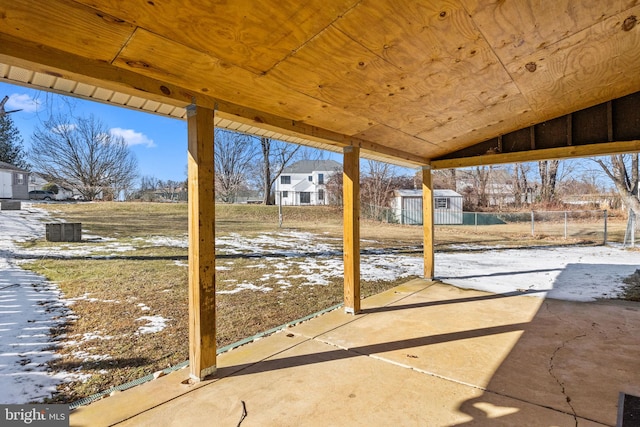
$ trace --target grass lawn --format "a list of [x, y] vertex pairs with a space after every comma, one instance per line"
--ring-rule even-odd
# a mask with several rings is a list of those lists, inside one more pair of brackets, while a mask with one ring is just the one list
[[[130, 203], [41, 204], [55, 217], [71, 222], [82, 222], [85, 240], [80, 243], [56, 244], [39, 240], [26, 243], [28, 248], [48, 250], [58, 255], [73, 250], [75, 255], [62, 259], [44, 256], [23, 266], [58, 284], [77, 318], [55, 332], [63, 344], [57, 351], [62, 357], [51, 365], [54, 370], [91, 374], [87, 378], [62, 385], [51, 402], [71, 402], [184, 361], [188, 359], [187, 264], [187, 204]], [[284, 207], [282, 229], [278, 225], [278, 207], [257, 205], [218, 205], [216, 209], [217, 268], [216, 277], [217, 285], [218, 347], [229, 344], [342, 302], [342, 210], [330, 207]], [[505, 246], [564, 243], [563, 239], [547, 236], [532, 238], [526, 228], [489, 226], [476, 230], [472, 227], [436, 227], [436, 245], [441, 249], [462, 244], [492, 244]], [[413, 257], [421, 257], [422, 227], [394, 225], [363, 221], [361, 227], [361, 247], [363, 251], [398, 251]], [[411, 276], [362, 281], [362, 297], [372, 295], [409, 280]], [[164, 322], [162, 331], [147, 334], [144, 328], [155, 322]], [[322, 268], [326, 277], [322, 283], [312, 283], [309, 278]], [[584, 241], [584, 237], [570, 238], [569, 243]]]

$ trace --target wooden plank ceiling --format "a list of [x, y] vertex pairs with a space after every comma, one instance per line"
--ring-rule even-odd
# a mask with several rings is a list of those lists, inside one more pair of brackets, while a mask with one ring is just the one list
[[[236, 0], [232, 1], [178, 0], [51, 0], [35, 3], [30, 0], [13, 0], [0, 2], [0, 75], [4, 80], [47, 88], [42, 76], [73, 83], [71, 89], [50, 87], [51, 89], [151, 111], [180, 116], [190, 102], [218, 109], [218, 123], [280, 135], [293, 141], [338, 149], [350, 144], [360, 147], [363, 154], [403, 164], [424, 164], [508, 133], [640, 91], [640, 30], [635, 26], [640, 7], [635, 0], [454, 0], [417, 2], [412, 0]], [[30, 70], [28, 77], [11, 78], [9, 70]]]

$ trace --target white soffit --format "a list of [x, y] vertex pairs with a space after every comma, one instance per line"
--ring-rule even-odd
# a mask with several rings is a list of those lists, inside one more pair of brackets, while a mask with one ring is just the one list
[[[43, 73], [36, 72], [19, 67], [0, 63], [0, 81], [33, 89], [56, 93], [94, 101], [178, 119], [186, 119], [186, 109], [163, 103], [117, 92], [97, 86], [78, 82]], [[342, 152], [340, 147], [260, 128], [226, 119], [216, 117], [214, 123], [216, 127], [222, 128], [261, 137], [265, 137], [287, 142], [335, 152]], [[390, 159], [370, 153], [362, 153], [362, 157], [389, 163]]]

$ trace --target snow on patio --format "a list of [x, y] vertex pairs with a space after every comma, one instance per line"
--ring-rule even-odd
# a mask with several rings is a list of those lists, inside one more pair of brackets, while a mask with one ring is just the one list
[[495, 293], [504, 293], [522, 291], [532, 292], [535, 296], [577, 301], [593, 301], [597, 299], [615, 298], [620, 295], [623, 285], [623, 279], [634, 273], [640, 266], [640, 252], [625, 249], [618, 245], [613, 244], [608, 246], [580, 246], [549, 248], [504, 249], [449, 253], [435, 253], [435, 274], [437, 279], [457, 287], [480, 290]]
[[[51, 374], [46, 365], [56, 357], [50, 329], [64, 321], [73, 319], [72, 300], [63, 300], [57, 286], [30, 272], [22, 270], [15, 258], [36, 258], [42, 256], [90, 256], [107, 252], [118, 253], [134, 250], [136, 245], [187, 247], [187, 238], [170, 238], [155, 236], [125, 244], [103, 238], [101, 243], [76, 245], [64, 244], [44, 249], [18, 248], [14, 243], [44, 237], [44, 222], [52, 221], [47, 212], [24, 203], [23, 211], [0, 211], [0, 403], [22, 403], [41, 400], [51, 394], [60, 382], [82, 378], [82, 372]], [[465, 247], [458, 252], [435, 253], [436, 275], [439, 280], [459, 287], [502, 293], [527, 291], [536, 296], [585, 301], [618, 296], [624, 279], [639, 268], [640, 253], [613, 245], [605, 247], [578, 247], [509, 249]], [[342, 276], [341, 240], [311, 233], [287, 230], [264, 233], [250, 238], [234, 234], [217, 238], [218, 270], [229, 269], [234, 257], [245, 257], [256, 261], [247, 267], [264, 270], [264, 274], [254, 283], [245, 282], [232, 284], [232, 289], [218, 291], [224, 293], [247, 291], [270, 292], [275, 285], [286, 289], [291, 286], [291, 267], [304, 271], [305, 286], [326, 286], [330, 279]], [[423, 260], [419, 253], [385, 252], [376, 249], [361, 255], [361, 279], [367, 281], [419, 277], [423, 275]], [[139, 334], [158, 332], [170, 321], [150, 314], [139, 318], [140, 325]], [[110, 339], [108, 335], [96, 332], [96, 336], [84, 337], [79, 339]], [[145, 303], [137, 303], [140, 312], [148, 313]], [[79, 354], [79, 358], [88, 360], [100, 356]], [[176, 267], [185, 267], [186, 263], [178, 261]], [[92, 299], [88, 294], [76, 299]]]

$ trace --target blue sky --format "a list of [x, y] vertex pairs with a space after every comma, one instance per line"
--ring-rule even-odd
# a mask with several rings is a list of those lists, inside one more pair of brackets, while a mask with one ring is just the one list
[[52, 112], [68, 111], [64, 101], [71, 103], [74, 107], [74, 114], [78, 116], [87, 116], [91, 114], [97, 117], [115, 134], [121, 135], [127, 142], [138, 161], [140, 176], [154, 176], [159, 179], [181, 181], [186, 180], [187, 150], [187, 125], [185, 120], [174, 119], [128, 109], [34, 90], [0, 82], [0, 100], [6, 95], [10, 97], [5, 107], [7, 110], [22, 109], [22, 111], [11, 114], [11, 118], [20, 132], [24, 142], [24, 149], [29, 150], [34, 128], [47, 120]]

